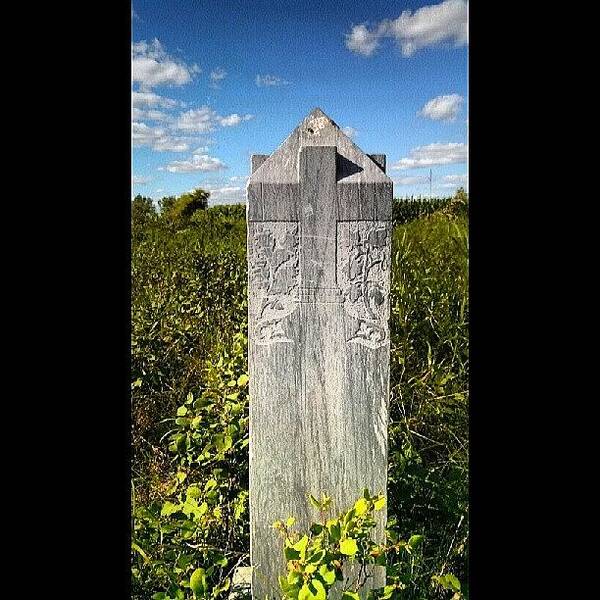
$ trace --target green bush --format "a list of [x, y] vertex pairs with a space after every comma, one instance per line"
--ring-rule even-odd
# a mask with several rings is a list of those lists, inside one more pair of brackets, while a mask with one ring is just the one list
[[[236, 564], [249, 564], [247, 420], [248, 416], [246, 344], [247, 326], [246, 207], [234, 204], [194, 211], [184, 228], [173, 229], [163, 215], [137, 223], [132, 240], [132, 386], [133, 446], [132, 493], [133, 510], [132, 549], [133, 599], [225, 597]], [[468, 293], [468, 197], [459, 195], [424, 216], [396, 225], [393, 236], [390, 327], [391, 335], [388, 515], [399, 539], [424, 536], [409, 584], [400, 597], [408, 599], [445, 599], [456, 593], [454, 577], [462, 582], [460, 593], [468, 597], [469, 504], [468, 499], [468, 436], [469, 368], [468, 345], [469, 302]]]

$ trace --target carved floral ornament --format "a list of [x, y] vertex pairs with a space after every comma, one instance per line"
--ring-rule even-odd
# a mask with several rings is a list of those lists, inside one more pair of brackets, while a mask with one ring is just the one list
[[255, 318], [255, 340], [257, 344], [262, 345], [279, 342], [292, 342], [283, 329], [283, 320], [298, 308], [299, 247], [298, 222], [267, 222], [254, 224], [253, 240], [250, 246], [250, 276], [252, 283], [251, 289], [250, 306]]
[[[389, 245], [390, 224], [386, 222], [361, 222], [337, 222], [337, 255], [336, 276], [345, 312], [352, 318], [350, 325], [351, 332], [346, 342], [376, 349], [388, 343], [390, 249]], [[259, 345], [293, 341], [286, 332], [285, 319], [297, 310], [299, 303], [299, 256], [300, 250], [299, 227], [297, 222], [264, 222], [252, 224], [252, 242], [250, 246], [250, 272], [251, 284], [250, 307], [254, 332], [253, 340]]]
[[383, 346], [388, 341], [389, 335], [388, 321], [389, 311], [389, 286], [390, 254], [388, 237], [390, 233], [390, 226], [388, 222], [339, 222], [338, 227], [338, 262], [337, 269], [338, 283], [342, 291], [345, 311], [356, 321], [353, 325], [353, 331], [347, 342], [363, 345], [373, 349]]

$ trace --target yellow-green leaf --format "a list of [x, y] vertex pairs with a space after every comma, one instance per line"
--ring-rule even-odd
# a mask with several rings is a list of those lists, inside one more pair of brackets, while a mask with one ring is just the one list
[[199, 596], [205, 591], [206, 587], [206, 578], [204, 569], [198, 567], [192, 574], [190, 578], [190, 587], [195, 594]]
[[330, 570], [324, 563], [319, 569], [319, 573], [327, 585], [330, 586], [335, 583], [336, 577], [335, 570]]
[[363, 497], [357, 500], [354, 506], [355, 511], [357, 516], [360, 516], [366, 513], [368, 509], [369, 505], [368, 501]]
[[353, 556], [357, 553], [358, 549], [357, 543], [355, 539], [351, 538], [346, 538], [340, 542], [340, 552], [345, 555], [349, 556]]
[[299, 541], [292, 545], [292, 548], [298, 551], [300, 555], [300, 560], [304, 560], [308, 543], [308, 536], [304, 535]]
[[384, 507], [386, 502], [385, 497], [382, 496], [374, 502], [374, 506], [375, 510], [380, 510]]

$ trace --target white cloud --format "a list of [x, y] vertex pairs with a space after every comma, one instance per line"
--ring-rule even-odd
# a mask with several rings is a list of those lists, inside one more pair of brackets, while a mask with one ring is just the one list
[[248, 114], [241, 116], [235, 113], [225, 117], [221, 117], [218, 122], [224, 127], [228, 127], [235, 126], [244, 121], [251, 120], [255, 115]]
[[379, 45], [381, 39], [388, 37], [394, 38], [401, 49], [403, 56], [407, 57], [411, 56], [418, 50], [437, 45], [444, 42], [453, 43], [456, 47], [468, 44], [468, 2], [464, 0], [445, 0], [439, 4], [424, 6], [413, 12], [409, 10], [404, 10], [396, 20], [383, 20], [370, 31], [365, 24], [354, 26], [350, 33], [346, 35], [346, 47], [352, 51], [367, 56], [371, 56]]
[[428, 183], [430, 178], [427, 176], [408, 176], [410, 177], [405, 177], [393, 180], [394, 184], [405, 186], [421, 184]]
[[189, 141], [185, 138], [181, 136], [175, 136], [163, 127], [151, 127], [145, 123], [134, 121], [131, 126], [132, 134], [132, 144], [134, 147], [147, 146], [157, 151], [162, 151], [183, 152], [189, 150]]
[[375, 32], [370, 32], [364, 24], [354, 26], [350, 34], [346, 34], [346, 47], [352, 51], [370, 57], [379, 45], [379, 39], [384, 34], [379, 32], [379, 28]]
[[180, 114], [176, 124], [178, 129], [203, 133], [214, 131], [216, 122], [218, 118], [217, 112], [206, 106], [204, 106], [198, 109], [192, 109]]
[[351, 138], [352, 138], [357, 134], [357, 130], [349, 126], [346, 126], [340, 129], [346, 135]]
[[418, 113], [421, 116], [434, 120], [451, 121], [455, 120], [461, 108], [461, 106], [464, 100], [463, 97], [457, 94], [453, 94], [449, 95], [444, 95], [436, 97], [428, 101]]
[[145, 185], [151, 181], [153, 179], [150, 177], [132, 175], [132, 184], [135, 185]]
[[176, 127], [181, 130], [199, 133], [213, 132], [218, 124], [224, 127], [236, 126], [243, 121], [251, 120], [254, 116], [248, 114], [241, 116], [235, 113], [227, 116], [221, 116], [215, 111], [207, 106], [200, 107], [202, 108], [189, 110], [181, 114], [177, 120]]
[[205, 189], [210, 192], [210, 198], [211, 204], [228, 204], [244, 202], [246, 198], [246, 194], [245, 187], [213, 184], [202, 184], [203, 189]]
[[221, 67], [218, 67], [212, 71], [211, 71], [210, 75], [211, 83], [211, 87], [215, 88], [219, 88], [219, 83], [227, 76], [227, 72]]
[[260, 87], [261, 86], [275, 86], [288, 85], [291, 83], [277, 76], [267, 74], [262, 76], [257, 74], [255, 80], [256, 85]]
[[203, 172], [212, 172], [222, 170], [228, 168], [221, 160], [204, 153], [194, 153], [189, 160], [181, 161], [173, 161], [165, 167], [158, 169], [161, 170], [166, 170], [172, 173], [189, 173], [198, 171]]
[[439, 187], [446, 188], [454, 188], [462, 186], [464, 187], [468, 186], [468, 174], [454, 174], [452, 175], [447, 175], [442, 178], [441, 183]]
[[142, 92], [138, 91], [132, 91], [131, 97], [132, 103], [132, 107], [141, 108], [157, 107], [162, 108], [174, 108], [179, 104], [178, 101], [165, 97], [149, 91]]
[[418, 147], [411, 150], [408, 157], [403, 158], [391, 167], [397, 169], [402, 170], [407, 169], [468, 162], [468, 145], [463, 143], [434, 143], [427, 145]]
[[136, 107], [132, 107], [131, 115], [132, 121], [140, 121], [145, 120], [166, 122], [171, 120], [174, 118], [172, 116], [162, 111], [156, 110], [143, 110]]
[[138, 82], [145, 92], [154, 86], [165, 85], [175, 85], [179, 86], [189, 83], [194, 75], [201, 72], [200, 68], [195, 64], [189, 65], [167, 54], [157, 38], [151, 42], [141, 41], [132, 44], [132, 82]]

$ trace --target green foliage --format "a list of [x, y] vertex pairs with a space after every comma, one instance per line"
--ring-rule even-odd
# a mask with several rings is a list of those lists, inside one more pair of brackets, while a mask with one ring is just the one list
[[207, 210], [210, 193], [200, 188], [197, 188], [191, 192], [183, 194], [173, 203], [165, 214], [166, 218], [171, 222], [179, 226], [185, 226], [196, 211]]
[[[244, 205], [214, 207], [194, 211], [184, 227], [174, 227], [165, 216], [175, 203], [163, 198], [159, 217], [135, 220], [132, 242], [132, 380], [133, 452], [132, 487], [132, 597], [136, 600], [161, 599], [226, 598], [236, 564], [248, 564], [248, 381], [246, 356], [247, 314], [246, 222]], [[395, 578], [393, 564], [404, 577], [401, 599], [436, 600], [468, 598], [468, 412], [469, 392], [468, 323], [468, 196], [459, 193], [426, 215], [411, 220], [406, 213], [395, 229], [392, 242], [390, 403], [388, 501], [388, 546], [405, 539], [407, 545], [387, 568]], [[343, 522], [327, 528], [328, 539], [346, 563], [356, 564], [362, 548], [359, 537], [343, 534]], [[331, 500], [324, 496], [310, 500], [320, 520], [308, 535], [307, 549], [331, 506]], [[338, 542], [356, 538], [356, 554], [352, 542], [344, 542], [345, 555]], [[322, 593], [318, 585], [307, 590], [314, 596]], [[331, 575], [326, 571], [324, 589]], [[293, 519], [284, 524], [291, 530]]]
[[132, 202], [131, 209], [131, 214], [132, 226], [135, 228], [146, 226], [157, 218], [157, 213], [152, 199], [148, 197], [144, 197], [138, 194], [135, 197]]
[[451, 198], [421, 198], [401, 199], [395, 198], [393, 202], [392, 211], [393, 220], [396, 225], [402, 225], [420, 218], [426, 217], [433, 214], [438, 211], [442, 210], [451, 202]]
[[[469, 501], [468, 492], [468, 423], [469, 377], [468, 336], [469, 312], [468, 289], [468, 239], [466, 217], [439, 212], [429, 217], [396, 227], [393, 242], [390, 327], [391, 337], [388, 497], [390, 516], [396, 518], [406, 533], [417, 531], [428, 539], [420, 581], [421, 589], [428, 589], [430, 576], [449, 568], [463, 581], [468, 578]], [[428, 592], [435, 598], [435, 589]]]
[[[326, 600], [331, 592], [345, 600], [360, 600], [359, 593], [376, 568], [386, 568], [386, 585], [382, 588], [369, 589], [366, 600], [400, 600], [418, 592], [418, 567], [422, 560], [423, 535], [413, 535], [407, 541], [400, 538], [398, 532], [390, 526], [386, 531], [385, 539], [378, 543], [374, 541], [376, 524], [375, 513], [383, 509], [386, 499], [381, 495], [373, 495], [365, 488], [363, 495], [347, 510], [331, 518], [331, 502], [327, 496], [323, 496], [324, 501], [318, 502], [313, 495], [309, 497], [310, 503], [320, 511], [321, 520], [312, 523], [306, 533], [293, 530], [295, 518], [288, 518], [286, 522], [278, 521], [273, 525], [281, 534], [284, 540], [284, 555], [286, 562], [286, 575], [278, 578], [282, 597], [286, 600]], [[443, 576], [433, 576], [432, 583], [442, 589], [460, 592], [460, 583], [454, 575], [449, 573]], [[459, 594], [452, 597], [456, 600], [463, 597]]]
[[166, 216], [172, 209], [177, 199], [175, 196], [167, 196], [162, 198], [159, 202], [160, 213], [162, 217], [166, 217]]
[[162, 490], [161, 498], [134, 508], [133, 549], [134, 562], [132, 566], [134, 597], [144, 598], [157, 593], [168, 594], [163, 598], [221, 598], [228, 592], [236, 561], [247, 554], [238, 549], [248, 547], [247, 517], [248, 483], [247, 447], [248, 441], [248, 411], [246, 361], [247, 340], [243, 332], [234, 333], [232, 350], [224, 350], [218, 361], [207, 361], [203, 370], [204, 384], [195, 393], [190, 391], [175, 412], [175, 416], [167, 420], [171, 427], [164, 437], [172, 458], [174, 473]]

